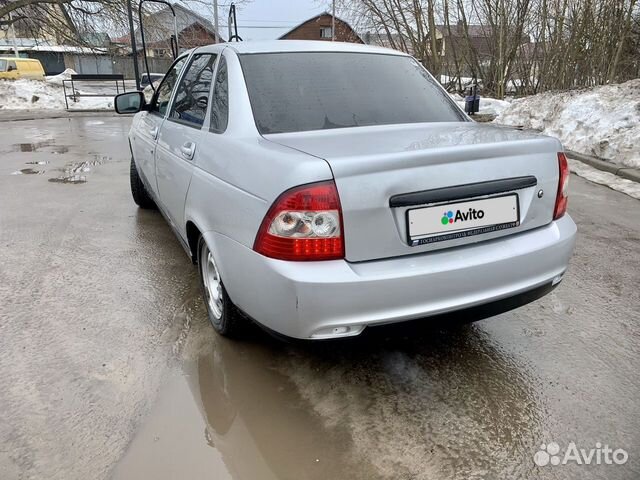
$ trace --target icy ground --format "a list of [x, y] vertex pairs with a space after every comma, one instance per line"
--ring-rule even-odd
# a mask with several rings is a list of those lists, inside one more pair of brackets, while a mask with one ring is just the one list
[[639, 78], [622, 84], [612, 85], [562, 92], [550, 92], [511, 101], [494, 121], [501, 124], [515, 125], [538, 130], [560, 139], [566, 148], [579, 152], [600, 157], [625, 166], [640, 168], [640, 82]]
[[[62, 83], [63, 79], [70, 79], [71, 75], [77, 73], [70, 69], [58, 75], [47, 77], [45, 81], [28, 79], [10, 80], [0, 80], [0, 110], [60, 110], [66, 108]], [[69, 98], [69, 106], [71, 110], [111, 110], [113, 106], [113, 97], [84, 97], [80, 96], [77, 102]]]

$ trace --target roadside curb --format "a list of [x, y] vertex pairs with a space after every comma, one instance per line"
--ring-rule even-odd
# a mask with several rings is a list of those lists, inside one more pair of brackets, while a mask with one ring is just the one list
[[569, 158], [583, 162], [599, 170], [608, 172], [629, 180], [640, 183], [640, 169], [629, 167], [620, 166], [610, 162], [591, 156], [569, 150], [565, 150], [566, 153]]

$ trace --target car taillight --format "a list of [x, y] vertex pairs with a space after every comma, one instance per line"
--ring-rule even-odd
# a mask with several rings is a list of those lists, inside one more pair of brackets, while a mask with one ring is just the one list
[[568, 200], [568, 185], [570, 172], [567, 159], [564, 153], [560, 152], [558, 154], [559, 176], [558, 188], [555, 205], [553, 219], [555, 220], [561, 218], [566, 213]]
[[326, 181], [293, 188], [281, 194], [268, 211], [257, 234], [254, 246], [256, 252], [269, 257], [283, 260], [302, 261], [331, 260], [344, 258], [344, 248], [341, 205], [334, 181]]

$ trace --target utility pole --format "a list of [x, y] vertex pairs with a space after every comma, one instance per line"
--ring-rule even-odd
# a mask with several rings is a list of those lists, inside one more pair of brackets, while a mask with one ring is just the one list
[[334, 41], [335, 41], [335, 0], [333, 0], [332, 3], [332, 35], [331, 40]]
[[214, 3], [214, 29], [215, 29], [214, 33], [215, 43], [217, 43], [220, 41], [219, 36], [218, 30], [219, 26], [218, 17], [218, 0], [214, 0], [213, 5]]
[[[130, 37], [134, 70], [134, 74], [136, 83], [136, 88], [139, 92], [140, 88], [140, 78], [137, 57], [137, 51], [133, 19], [132, 4], [131, 0], [127, 0], [128, 19], [129, 23], [130, 33]], [[142, 28], [142, 25], [139, 26]]]
[[12, 14], [10, 11], [8, 15], [9, 17], [10, 27], [12, 36], [13, 44], [14, 54], [16, 58], [19, 58], [19, 54], [18, 50], [16, 37], [14, 25], [12, 19]]

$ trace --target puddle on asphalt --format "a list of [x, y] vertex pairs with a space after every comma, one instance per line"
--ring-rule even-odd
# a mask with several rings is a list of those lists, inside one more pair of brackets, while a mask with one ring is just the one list
[[32, 152], [37, 151], [37, 149], [49, 143], [45, 142], [41, 142], [39, 143], [24, 143], [16, 144], [12, 145], [12, 150], [18, 152]]
[[54, 183], [75, 184], [87, 183], [86, 176], [82, 175], [73, 174], [73, 175], [57, 177], [58, 178], [51, 178], [47, 181]]
[[84, 162], [86, 165], [95, 166], [101, 165], [112, 160], [112, 157], [110, 156], [105, 155], [101, 154], [89, 154], [92, 156], [92, 160], [91, 160]]
[[65, 145], [56, 145], [54, 140], [48, 140], [39, 142], [31, 143], [20, 143], [12, 145], [12, 151], [17, 152], [29, 153], [30, 152], [38, 152], [42, 151], [55, 154], [63, 154], [69, 152], [69, 147]]
[[43, 174], [46, 172], [43, 170], [38, 170], [31, 168], [27, 168], [12, 172], [12, 175], [24, 175], [39, 174]]
[[[350, 433], [341, 426], [326, 428], [323, 421], [300, 395], [291, 380], [274, 368], [274, 351], [263, 345], [237, 342], [216, 338], [194, 359], [185, 362], [182, 373], [174, 373], [161, 390], [158, 402], [115, 472], [114, 479], [143, 478], [165, 479], [176, 478], [203, 478], [256, 480], [349, 478], [354, 480], [375, 478], [375, 471], [354, 450]], [[209, 331], [201, 336], [212, 339], [213, 333]]]
[[91, 172], [93, 167], [102, 165], [106, 162], [111, 161], [112, 157], [100, 154], [91, 154], [91, 159], [79, 162], [69, 164], [62, 169], [63, 174], [56, 178], [49, 179], [49, 181], [55, 183], [78, 184], [87, 182], [87, 176], [82, 174]]
[[[534, 463], [521, 461], [531, 457], [531, 450], [543, 436], [542, 409], [529, 370], [493, 344], [491, 336], [476, 326], [438, 329], [412, 325], [374, 328], [368, 336], [340, 343], [294, 346], [257, 338], [230, 341], [216, 336], [197, 314], [183, 351], [182, 371], [173, 373], [160, 391], [157, 402], [115, 470], [114, 478], [207, 478], [243, 480], [281, 479], [458, 478], [475, 478], [480, 470], [488, 474], [482, 477], [502, 478], [506, 468], [520, 478], [534, 478]], [[510, 457], [495, 452], [496, 445]]]

